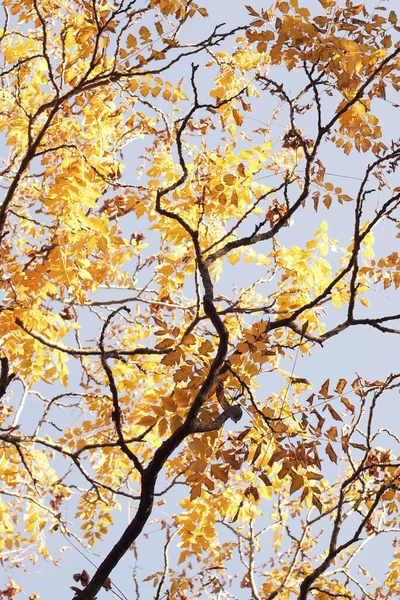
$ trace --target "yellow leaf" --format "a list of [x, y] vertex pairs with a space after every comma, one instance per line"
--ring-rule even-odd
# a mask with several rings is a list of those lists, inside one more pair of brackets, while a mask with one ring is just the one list
[[320, 225], [320, 230], [324, 232], [328, 230], [328, 225], [327, 221], [322, 221]]
[[279, 10], [284, 14], [286, 14], [289, 10], [289, 3], [285, 1], [281, 2], [279, 2], [278, 7]]
[[370, 306], [370, 304], [368, 300], [362, 297], [360, 297], [360, 301], [362, 305], [369, 308]]
[[334, 426], [333, 426], [326, 431], [326, 436], [332, 441], [336, 441], [337, 439], [338, 431], [337, 433], [337, 428]]
[[325, 449], [327, 455], [329, 456], [330, 460], [336, 464], [338, 459], [337, 455], [329, 441]]
[[150, 86], [147, 82], [143, 82], [140, 86], [140, 90], [141, 94], [145, 97], [149, 94], [150, 88]]
[[[127, 39], [127, 47], [130, 48], [135, 49], [137, 46], [137, 39], [132, 34], [128, 34]], [[134, 91], [133, 89], [132, 91]]]
[[292, 494], [303, 487], [304, 483], [303, 477], [295, 472], [290, 472], [290, 476], [292, 480], [289, 493]]
[[224, 482], [227, 482], [229, 475], [229, 466], [225, 465], [213, 464], [211, 466], [211, 472], [212, 474], [215, 478]]
[[142, 417], [138, 420], [138, 424], [140, 425], [147, 426], [153, 425], [156, 421], [155, 417], [153, 416], [148, 415]]
[[340, 296], [337, 292], [333, 292], [332, 295], [332, 303], [334, 307], [340, 309], [342, 305], [341, 297]]
[[159, 94], [161, 90], [161, 88], [160, 86], [156, 86], [151, 89], [151, 94], [153, 98], [156, 98]]
[[323, 256], [327, 254], [329, 252], [329, 248], [328, 244], [324, 243], [323, 243], [321, 244], [320, 245], [320, 251]]
[[155, 347], [155, 349], [162, 350], [166, 349], [174, 345], [175, 344], [175, 340], [170, 338], [171, 339], [165, 339], [159, 342]]
[[227, 256], [229, 262], [233, 265], [240, 261], [240, 253], [229, 253]]
[[224, 182], [228, 185], [234, 185], [236, 181], [236, 177], [232, 174], [228, 174], [223, 177]]
[[93, 281], [93, 278], [90, 272], [85, 269], [79, 269], [78, 272], [77, 271], [79, 277], [84, 281]]

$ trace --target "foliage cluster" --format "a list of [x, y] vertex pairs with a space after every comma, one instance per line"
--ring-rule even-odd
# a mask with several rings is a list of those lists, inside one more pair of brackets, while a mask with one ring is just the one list
[[[187, 0], [3, 0], [4, 25], [0, 33], [0, 130], [6, 155], [1, 165], [0, 246], [0, 356], [0, 553], [6, 570], [40, 560], [57, 560], [53, 547], [105, 545], [119, 507], [130, 505], [131, 522], [97, 568], [78, 569], [71, 583], [77, 600], [92, 600], [109, 592], [124, 598], [111, 572], [145, 530], [154, 506], [179, 499], [158, 523], [166, 537], [158, 571], [147, 573], [157, 599], [236, 598], [238, 571], [242, 597], [267, 600], [399, 598], [400, 551], [394, 534], [399, 531], [400, 439], [394, 428], [377, 426], [384, 397], [392, 398], [400, 383], [400, 374], [387, 372], [379, 381], [368, 375], [312, 382], [296, 372], [296, 361], [351, 329], [372, 328], [387, 336], [398, 334], [399, 313], [392, 314], [381, 295], [397, 300], [400, 283], [400, 260], [398, 252], [400, 189], [396, 181], [400, 146], [390, 127], [399, 118], [396, 94], [400, 88], [400, 23], [388, 2], [277, 1], [269, 7], [250, 4], [240, 25], [231, 28], [212, 21], [212, 8]], [[359, 551], [386, 534], [394, 549], [384, 577], [378, 581], [360, 565]], [[22, 589], [14, 572], [0, 596], [12, 600]], [[376, 232], [385, 225], [384, 244], [375, 244]], [[340, 222], [341, 239], [328, 233]]]

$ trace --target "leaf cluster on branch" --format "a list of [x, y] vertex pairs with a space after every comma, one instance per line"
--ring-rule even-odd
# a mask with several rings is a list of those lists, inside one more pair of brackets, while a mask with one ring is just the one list
[[[374, 600], [399, 597], [399, 551], [400, 435], [394, 422], [380, 426], [386, 405], [400, 389], [400, 374], [383, 369], [383, 376], [337, 374], [332, 363], [313, 382], [297, 371], [297, 362], [319, 350], [328, 353], [331, 337], [361, 336], [362, 328], [381, 334], [381, 348], [400, 333], [397, 306], [400, 260], [396, 247], [400, 226], [399, 141], [392, 125], [399, 117], [396, 95], [400, 88], [400, 24], [392, 3], [285, 0], [236, 8], [238, 26], [214, 22], [215, 3], [189, 0], [23, 0], [5, 0], [0, 38], [0, 132], [2, 144], [0, 223], [0, 513], [0, 552], [5, 570], [41, 560], [53, 560], [68, 547], [89, 557], [96, 543], [103, 553], [69, 575], [75, 600], [94, 600], [110, 592], [123, 599], [124, 582], [112, 579], [115, 568], [129, 552], [139, 564], [137, 545], [155, 526], [163, 537], [158, 570], [134, 579], [136, 597], [141, 598], [143, 582], [152, 582], [155, 599], [236, 598], [248, 593], [256, 600], [355, 598]], [[361, 551], [387, 537], [394, 547], [382, 580], [362, 566]], [[13, 600], [23, 588], [10, 577], [0, 597]], [[125, 530], [116, 516], [121, 506], [131, 516]], [[109, 529], [121, 531], [115, 544], [108, 543]]]

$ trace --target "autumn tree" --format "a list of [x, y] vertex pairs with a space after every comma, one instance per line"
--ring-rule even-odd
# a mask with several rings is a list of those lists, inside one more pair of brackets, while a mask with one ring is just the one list
[[[58, 552], [70, 544], [88, 555], [96, 543], [105, 557], [85, 562], [74, 549], [69, 552], [76, 564], [62, 597], [91, 600], [97, 597], [140, 598], [144, 578], [153, 598], [350, 599], [399, 598], [400, 550], [394, 534], [399, 531], [400, 431], [392, 414], [400, 376], [389, 368], [378, 378], [372, 372], [356, 373], [349, 354], [349, 374], [337, 373], [329, 349], [332, 338], [357, 340], [364, 328], [380, 333], [378, 356], [399, 332], [400, 257], [397, 250], [400, 224], [399, 143], [393, 126], [399, 122], [400, 26], [393, 2], [278, 1], [270, 5], [233, 3], [222, 20], [217, 2], [184, 0], [4, 0], [1, 57], [0, 127], [2, 138], [0, 229], [1, 276], [0, 465], [0, 551], [6, 574], [0, 596], [13, 600], [22, 589], [17, 568], [39, 560], [59, 560]], [[113, 579], [113, 569], [128, 556], [136, 556], [138, 542], [154, 521], [164, 539], [153, 564], [135, 574], [124, 597], [125, 582]], [[380, 580], [363, 563], [362, 548], [382, 548], [381, 538], [393, 549]], [[302, 361], [324, 351], [325, 367], [306, 377], [301, 371]], [[131, 519], [124, 531], [118, 511], [121, 507]]]

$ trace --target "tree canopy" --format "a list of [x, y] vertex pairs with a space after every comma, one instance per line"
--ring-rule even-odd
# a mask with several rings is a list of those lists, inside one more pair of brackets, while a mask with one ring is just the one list
[[[18, 568], [40, 561], [57, 561], [70, 542], [84, 552], [100, 545], [105, 559], [83, 564], [80, 554], [62, 597], [89, 600], [110, 596], [140, 598], [144, 578], [155, 599], [235, 598], [306, 600], [398, 598], [400, 593], [399, 505], [400, 483], [400, 431], [391, 412], [400, 383], [400, 373], [388, 371], [379, 379], [367, 372], [346, 376], [327, 363], [323, 379], [302, 376], [297, 364], [317, 351], [329, 352], [331, 338], [341, 338], [343, 355], [349, 335], [360, 336], [364, 327], [380, 333], [381, 350], [399, 333], [398, 289], [400, 285], [400, 187], [398, 181], [400, 143], [393, 125], [399, 122], [400, 24], [392, 2], [352, 2], [291, 0], [232, 7], [227, 25], [216, 20], [218, 3], [183, 0], [4, 0], [0, 47], [0, 127], [2, 144], [0, 226], [0, 476], [0, 555], [7, 575], [0, 596], [12, 600], [22, 591]], [[136, 545], [153, 520], [161, 532], [163, 546], [144, 574], [136, 572], [127, 597], [112, 571], [128, 553], [139, 561]], [[384, 542], [392, 549], [382, 578], [363, 564], [362, 548], [380, 548]], [[121, 506], [131, 516], [126, 530], [117, 516]], [[29, 598], [38, 598], [33, 583]]]

